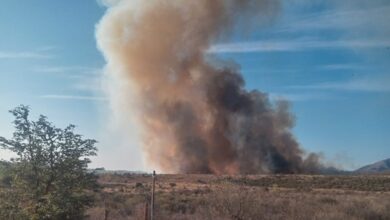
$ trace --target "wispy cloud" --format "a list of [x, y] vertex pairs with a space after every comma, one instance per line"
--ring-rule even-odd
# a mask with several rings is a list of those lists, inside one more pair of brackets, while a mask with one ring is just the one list
[[388, 31], [389, 24], [387, 21], [389, 17], [390, 5], [378, 4], [371, 4], [366, 1], [355, 2], [355, 4], [342, 4], [341, 1], [336, 1], [331, 4], [335, 7], [330, 10], [319, 13], [315, 13], [298, 18], [294, 18], [287, 24], [278, 29], [281, 31], [286, 31], [297, 32], [309, 30], [311, 31], [320, 29], [339, 30], [343, 30], [363, 32], [369, 30], [376, 32], [375, 34], [381, 34], [377, 32]]
[[93, 76], [91, 77], [82, 77], [77, 80], [73, 85], [72, 87], [75, 89], [82, 91], [91, 92], [95, 93], [98, 92], [102, 92], [103, 89], [102, 80], [100, 77], [101, 76]]
[[97, 0], [97, 3], [102, 6], [109, 7], [116, 4], [120, 2], [122, 0]]
[[367, 78], [353, 79], [348, 81], [340, 82], [330, 82], [313, 85], [293, 86], [289, 88], [300, 89], [305, 89], [328, 90], [340, 90], [349, 91], [372, 92], [390, 92], [390, 77], [388, 76], [383, 76], [381, 77], [371, 78], [365, 77]]
[[[390, 34], [390, 4], [383, 1], [379, 4], [378, 1], [371, 1], [358, 0], [347, 3], [344, 1], [329, 1], [328, 10], [321, 12], [316, 11], [310, 14], [305, 13], [301, 16], [297, 16], [296, 13], [286, 15], [286, 19], [275, 25], [271, 32], [277, 36], [284, 36], [287, 32], [292, 33], [296, 36], [317, 36], [317, 38], [302, 38], [274, 40], [269, 40], [250, 42], [241, 42], [213, 45], [208, 52], [212, 53], [233, 53], [294, 51], [349, 48], [361, 49], [384, 48], [390, 47], [390, 42], [389, 38]], [[306, 6], [306, 5], [313, 1], [301, 0], [303, 1], [297, 1]], [[340, 36], [336, 39], [329, 39], [328, 36]], [[318, 37], [318, 33], [323, 34]]]
[[325, 70], [365, 70], [369, 69], [369, 66], [361, 65], [362, 64], [348, 63], [341, 63], [339, 64], [332, 64], [321, 66], [318, 68]]
[[102, 92], [102, 82], [101, 78], [103, 73], [101, 68], [92, 67], [84, 66], [39, 66], [34, 68], [33, 67], [33, 71], [38, 73], [53, 74], [53, 76], [59, 76], [71, 81], [70, 84], [71, 88], [74, 89], [85, 92], [95, 93], [98, 92]]
[[43, 52], [31, 51], [14, 52], [6, 51], [0, 51], [0, 59], [48, 59], [53, 58], [53, 56]]
[[105, 101], [108, 99], [104, 97], [94, 96], [90, 96], [72, 95], [62, 95], [50, 94], [48, 95], [43, 95], [39, 97], [41, 98], [48, 99], [52, 99], [69, 100], [77, 100], [94, 101]]
[[239, 42], [236, 43], [218, 44], [211, 47], [208, 52], [211, 53], [242, 53], [259, 52], [298, 51], [308, 50], [323, 49], [353, 48], [367, 49], [374, 48], [383, 48], [390, 47], [390, 40], [332, 40], [328, 41], [322, 40], [304, 40], [301, 39], [297, 40], [292, 40], [270, 41]]
[[37, 66], [39, 67], [34, 67], [33, 70], [34, 72], [47, 73], [63, 74], [67, 74], [68, 76], [77, 75], [96, 75], [101, 73], [101, 69], [96, 68], [92, 67], [78, 66]]
[[35, 50], [41, 52], [46, 52], [50, 51], [57, 50], [61, 49], [61, 47], [50, 45], [45, 45], [47, 46], [43, 46]]
[[311, 94], [305, 93], [270, 93], [269, 95], [272, 100], [286, 100], [294, 102], [301, 102], [318, 100], [322, 100], [331, 99], [331, 98], [329, 95], [316, 93], [309, 93]]

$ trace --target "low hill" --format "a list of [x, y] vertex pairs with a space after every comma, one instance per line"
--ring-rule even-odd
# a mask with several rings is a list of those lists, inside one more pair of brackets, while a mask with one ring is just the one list
[[390, 158], [385, 160], [384, 160], [368, 165], [362, 167], [356, 170], [355, 172], [361, 174], [369, 174], [386, 173], [390, 173]]

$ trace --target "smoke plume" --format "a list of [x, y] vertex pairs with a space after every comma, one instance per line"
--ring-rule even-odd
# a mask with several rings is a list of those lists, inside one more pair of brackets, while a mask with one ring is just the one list
[[256, 90], [250, 91], [245, 90], [243, 76], [231, 65], [213, 65], [206, 55], [211, 43], [229, 33], [236, 22], [245, 23], [249, 18], [264, 19], [274, 16], [281, 3], [276, 0], [198, 0], [194, 1], [182, 0], [123, 0], [112, 5], [97, 27], [97, 35], [98, 45], [104, 55], [107, 62], [106, 71], [115, 82], [111, 87], [111, 101], [113, 109], [121, 117], [126, 117], [135, 110], [140, 126], [144, 149], [148, 162], [166, 172], [183, 173], [204, 173], [227, 174], [252, 173], [294, 173], [307, 172], [318, 164], [315, 154], [304, 160], [302, 151], [290, 130], [294, 123], [294, 119], [289, 112], [288, 103], [283, 101], [271, 103], [267, 94]]

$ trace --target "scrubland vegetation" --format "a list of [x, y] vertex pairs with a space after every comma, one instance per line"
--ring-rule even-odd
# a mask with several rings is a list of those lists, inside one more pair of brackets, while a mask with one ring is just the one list
[[[0, 220], [53, 220], [76, 219], [105, 220], [148, 219], [151, 198], [152, 176], [147, 174], [132, 174], [124, 172], [107, 172], [102, 169], [88, 170], [89, 157], [96, 155], [95, 140], [85, 139], [80, 135], [74, 133], [75, 126], [70, 125], [64, 129], [57, 128], [42, 115], [36, 122], [29, 119], [29, 108], [21, 105], [10, 112], [15, 116], [14, 122], [15, 130], [12, 140], [0, 136], [0, 147], [14, 152], [16, 156], [10, 161], [0, 161]], [[203, 220], [215, 220], [230, 219], [234, 220], [269, 219], [291, 219], [295, 220], [316, 219], [352, 219], [385, 220], [390, 219], [390, 175], [254, 175], [232, 176], [200, 175], [157, 175], [155, 193], [155, 219], [160, 220], [188, 219]]]
[[[205, 175], [158, 175], [156, 185], [156, 219], [272, 219], [386, 219], [390, 219], [390, 176], [381, 175], [361, 176], [284, 175], [221, 176]], [[97, 200], [95, 207], [88, 209], [89, 219], [145, 219], [145, 208], [150, 199], [151, 185], [152, 179], [150, 175], [128, 174], [102, 174], [98, 180], [103, 189], [96, 194]]]

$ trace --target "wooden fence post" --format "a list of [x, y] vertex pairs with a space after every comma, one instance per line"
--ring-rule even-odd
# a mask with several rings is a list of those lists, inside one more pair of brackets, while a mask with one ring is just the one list
[[106, 199], [106, 195], [107, 194], [103, 193], [104, 208], [104, 220], [108, 220], [109, 214], [109, 210]]
[[154, 209], [155, 197], [154, 193], [155, 195], [155, 183], [156, 173], [157, 172], [153, 171], [153, 175], [152, 176], [153, 180], [152, 185], [152, 189], [151, 204], [151, 214], [150, 218], [151, 216], [150, 220], [154, 220]]
[[149, 218], [148, 219], [149, 211], [149, 203], [147, 202], [145, 203], [144, 212], [144, 220], [148, 220]]

